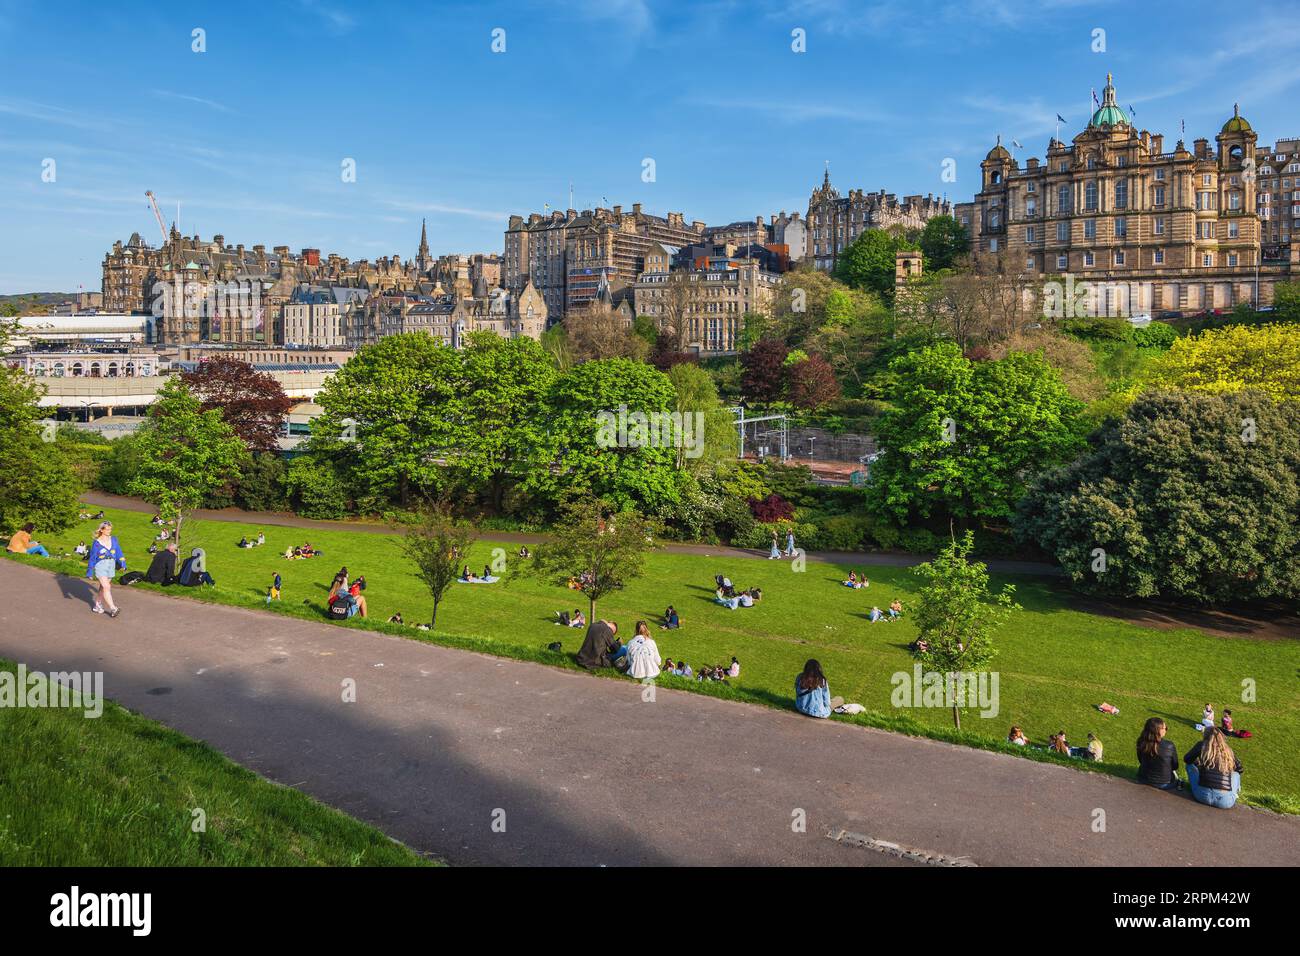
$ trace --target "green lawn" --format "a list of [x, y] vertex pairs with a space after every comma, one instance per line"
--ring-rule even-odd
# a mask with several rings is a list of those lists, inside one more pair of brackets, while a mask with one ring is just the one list
[[[600, 615], [617, 621], [627, 634], [638, 618], [653, 622], [668, 602], [676, 605], [685, 626], [679, 632], [654, 631], [664, 657], [684, 658], [694, 667], [740, 659], [743, 675], [723, 686], [663, 677], [666, 684], [771, 706], [791, 707], [793, 679], [808, 656], [821, 660], [834, 693], [867, 706], [868, 713], [850, 719], [875, 726], [1012, 751], [1035, 759], [1056, 759], [1002, 744], [1010, 724], [1019, 724], [1036, 744], [1062, 728], [1072, 745], [1081, 745], [1090, 730], [1106, 745], [1106, 761], [1086, 768], [1130, 775], [1135, 771], [1134, 742], [1147, 716], [1164, 716], [1180, 755], [1200, 737], [1193, 727], [1207, 701], [1233, 710], [1236, 723], [1256, 736], [1233, 743], [1245, 767], [1243, 791], [1250, 803], [1300, 813], [1300, 763], [1293, 758], [1300, 737], [1300, 642], [1218, 637], [1187, 629], [1161, 631], [1074, 610], [1061, 586], [1047, 578], [1010, 577], [1023, 608], [999, 636], [1000, 713], [984, 720], [973, 709], [963, 713], [963, 733], [954, 733], [948, 709], [891, 707], [891, 674], [913, 669], [906, 646], [916, 635], [911, 622], [869, 624], [869, 608], [900, 597], [906, 610], [916, 598], [917, 578], [906, 568], [870, 568], [871, 589], [855, 591], [840, 585], [849, 567], [810, 561], [802, 574], [787, 561], [733, 560], [660, 552], [649, 557], [646, 576], [601, 604]], [[570, 667], [583, 634], [551, 624], [555, 610], [586, 604], [573, 592], [526, 577], [492, 585], [454, 585], [440, 610], [438, 634], [381, 623], [399, 610], [408, 624], [428, 620], [431, 601], [408, 571], [396, 537], [357, 531], [305, 531], [267, 526], [267, 545], [246, 551], [235, 546], [241, 535], [256, 536], [258, 526], [211, 521], [195, 524], [190, 543], [202, 543], [218, 588], [203, 590], [204, 599], [265, 609], [265, 590], [276, 570], [284, 577], [283, 600], [267, 612], [323, 620], [323, 597], [340, 564], [367, 578], [370, 621], [354, 619], [345, 626], [373, 628], [490, 653]], [[144, 514], [114, 511], [109, 513], [132, 567], [143, 571], [155, 529]], [[738, 587], [761, 586], [766, 598], [755, 608], [730, 611], [712, 602], [712, 576], [725, 572]], [[287, 562], [279, 554], [306, 537], [325, 557]], [[45, 537], [44, 544], [68, 549], [91, 534], [93, 521], [63, 535]], [[493, 542], [480, 541], [469, 560], [478, 570], [490, 559]], [[84, 574], [84, 563], [15, 558]], [[1102, 700], [1119, 706], [1121, 714], [1107, 717], [1095, 709]], [[1242, 702], [1244, 680], [1254, 681], [1257, 701]], [[549, 653], [547, 643], [562, 641], [564, 654]], [[512, 568], [518, 546], [505, 545]], [[172, 592], [197, 597], [197, 590], [173, 588]]]
[[[0, 708], [0, 738], [5, 742], [5, 758], [0, 763], [0, 866], [162, 866], [423, 865], [428, 861], [369, 826], [321, 804], [299, 791], [272, 783], [235, 764], [211, 748], [106, 701], [101, 717], [87, 718], [81, 709], [36, 709]], [[194, 832], [196, 807], [204, 812], [202, 832]], [[0, 669], [13, 671], [15, 666], [0, 661]]]

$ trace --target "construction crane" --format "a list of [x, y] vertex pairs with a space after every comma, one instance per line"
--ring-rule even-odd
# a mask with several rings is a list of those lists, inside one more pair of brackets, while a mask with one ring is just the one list
[[145, 195], [149, 200], [151, 206], [159, 227], [162, 237], [162, 242], [164, 246], [168, 243], [169, 239], [165, 224], [154, 195], [151, 191], [146, 191]]

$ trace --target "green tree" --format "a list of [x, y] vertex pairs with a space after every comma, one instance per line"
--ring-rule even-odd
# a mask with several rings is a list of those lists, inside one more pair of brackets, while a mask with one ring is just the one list
[[1018, 607], [1014, 602], [1014, 585], [1007, 584], [997, 595], [991, 594], [986, 564], [968, 560], [974, 545], [972, 532], [967, 530], [959, 540], [955, 539], [932, 560], [915, 567], [912, 572], [927, 582], [920, 588], [914, 616], [920, 649], [916, 655], [927, 670], [944, 674], [950, 697], [955, 728], [961, 727], [957, 690], [963, 676], [986, 671], [996, 652], [992, 637]]
[[1056, 371], [1037, 353], [1012, 353], [1000, 361], [970, 362], [953, 343], [939, 343], [896, 358], [890, 365], [895, 378], [890, 397], [893, 407], [881, 417], [877, 434], [885, 454], [872, 466], [867, 491], [868, 507], [875, 513], [902, 523], [912, 518], [946, 514], [962, 520], [1009, 517], [1032, 475], [1069, 460], [1081, 446], [1080, 403], [1070, 396]]
[[918, 244], [923, 254], [925, 271], [934, 271], [954, 268], [968, 254], [970, 238], [966, 229], [956, 218], [949, 216], [937, 216], [928, 221], [921, 232]]
[[1220, 394], [1152, 391], [1139, 395], [1120, 420], [1104, 423], [1081, 459], [1040, 477], [1020, 504], [1014, 525], [1018, 536], [1053, 554], [1080, 589], [1093, 593], [1133, 597], [1162, 597], [1235, 607], [1252, 600], [1300, 598], [1300, 419], [1296, 401], [1277, 403], [1260, 390]]
[[447, 480], [446, 457], [466, 444], [468, 420], [476, 410], [463, 407], [463, 362], [457, 352], [426, 334], [417, 332], [384, 337], [377, 343], [363, 348], [326, 382], [317, 399], [324, 412], [313, 423], [307, 454], [331, 461], [349, 494], [365, 508], [380, 508], [393, 500], [405, 507], [415, 496], [426, 497], [445, 488]]
[[674, 410], [683, 416], [683, 422], [688, 424], [695, 446], [689, 449], [684, 441], [678, 444], [676, 466], [698, 475], [709, 474], [734, 462], [738, 453], [739, 437], [733, 415], [720, 401], [712, 376], [698, 365], [684, 363], [675, 366], [667, 373], [675, 391]]
[[[23, 372], [0, 363], [0, 534], [7, 535], [30, 521], [39, 531], [58, 532], [72, 525], [78, 515], [78, 498], [83, 488], [59, 444], [54, 427], [45, 421], [39, 402], [43, 389]], [[0, 334], [0, 347], [5, 341]]]
[[655, 539], [659, 531], [657, 523], [633, 510], [617, 511], [610, 501], [585, 496], [567, 503], [550, 539], [535, 549], [533, 560], [523, 566], [524, 572], [560, 585], [568, 585], [572, 580], [589, 600], [588, 620], [595, 620], [597, 602], [642, 574], [646, 555], [657, 546]]
[[1283, 321], [1294, 323], [1300, 322], [1300, 280], [1292, 280], [1292, 281], [1276, 283], [1274, 287], [1274, 304], [1276, 316]]
[[437, 508], [426, 505], [418, 510], [407, 523], [402, 540], [402, 550], [415, 569], [412, 573], [426, 586], [433, 601], [430, 623], [431, 628], [436, 627], [436, 615], [448, 589], [457, 580], [459, 559], [467, 554], [476, 538], [473, 528], [468, 522], [454, 519], [446, 508]]
[[249, 458], [243, 442], [216, 409], [202, 410], [200, 401], [179, 378], [170, 378], [159, 390], [150, 411], [148, 422], [138, 432], [137, 441], [140, 457], [138, 469], [127, 485], [130, 493], [151, 502], [163, 517], [176, 523], [175, 539], [179, 551], [185, 522], [207, 497], [238, 475]]
[[[556, 378], [540, 415], [546, 425], [546, 451], [526, 475], [523, 487], [556, 503], [566, 495], [590, 495], [611, 500], [618, 507], [639, 507], [654, 511], [677, 500], [680, 488], [676, 468], [676, 449], [649, 435], [638, 435], [629, 416], [672, 413], [677, 396], [667, 375], [639, 361], [626, 358], [594, 360], [575, 366]], [[620, 418], [630, 426], [617, 435]], [[609, 423], [615, 424], [614, 435], [609, 435]]]
[[896, 252], [916, 248], [900, 230], [867, 229], [862, 232], [839, 257], [834, 272], [834, 278], [854, 288], [872, 292], [888, 303], [893, 301], [896, 269]]
[[545, 416], [538, 414], [556, 378], [555, 369], [542, 346], [529, 338], [505, 339], [489, 332], [471, 334], [461, 355], [463, 384], [455, 406], [465, 410], [458, 447], [449, 459], [458, 477], [473, 488], [485, 487], [493, 508], [500, 513], [507, 482], [550, 463], [542, 458], [547, 444]]

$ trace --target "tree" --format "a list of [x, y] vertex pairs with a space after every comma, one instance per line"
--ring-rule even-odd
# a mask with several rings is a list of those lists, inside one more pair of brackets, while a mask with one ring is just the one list
[[632, 358], [643, 361], [651, 349], [646, 340], [636, 333], [621, 314], [604, 302], [593, 301], [570, 312], [563, 321], [567, 339], [575, 361], [584, 362], [609, 358]]
[[951, 216], [938, 216], [929, 220], [921, 232], [918, 243], [923, 254], [925, 271], [947, 270], [954, 268], [968, 254], [970, 238], [966, 229], [958, 220]]
[[764, 338], [742, 356], [743, 372], [741, 382], [745, 395], [752, 401], [766, 403], [777, 401], [782, 397], [785, 379], [784, 363], [789, 351], [785, 344], [776, 338]]
[[952, 339], [965, 351], [977, 346], [991, 346], [1044, 321], [1039, 279], [1027, 274], [995, 271], [987, 274], [941, 272], [929, 273], [908, 284], [905, 294], [899, 294], [897, 308], [899, 325], [906, 330], [918, 330]]
[[1093, 401], [1105, 394], [1105, 385], [1097, 371], [1093, 352], [1085, 343], [1045, 328], [1016, 332], [990, 348], [991, 357], [996, 360], [1017, 352], [1039, 354], [1056, 370], [1072, 397], [1083, 402]]
[[269, 374], [257, 372], [252, 365], [231, 357], [221, 355], [201, 361], [195, 370], [182, 373], [181, 379], [200, 400], [202, 410], [218, 409], [224, 419], [252, 451], [279, 452], [277, 440], [284, 418], [295, 403], [285, 393], [279, 382]]
[[658, 306], [658, 344], [664, 351], [685, 352], [690, 337], [689, 314], [694, 295], [693, 274], [683, 268], [668, 272], [666, 281], [655, 289], [655, 302]]
[[209, 495], [237, 476], [249, 456], [244, 444], [216, 409], [203, 410], [200, 401], [179, 378], [170, 378], [158, 391], [146, 424], [136, 435], [140, 458], [138, 470], [128, 484], [129, 492], [153, 504], [165, 520], [175, 520], [175, 540], [180, 550], [184, 523]]
[[1274, 304], [1277, 317], [1283, 321], [1291, 323], [1300, 323], [1300, 281], [1292, 280], [1292, 281], [1276, 283], [1274, 287]]
[[460, 559], [466, 556], [476, 537], [472, 526], [467, 522], [454, 519], [446, 508], [426, 506], [417, 511], [407, 524], [402, 540], [402, 551], [415, 568], [413, 573], [427, 588], [433, 601], [430, 624], [435, 629], [437, 612], [447, 590], [457, 579]]
[[1056, 372], [1037, 354], [1014, 353], [999, 361], [970, 362], [953, 342], [943, 342], [896, 358], [889, 367], [896, 378], [890, 394], [893, 407], [880, 418], [877, 435], [884, 453], [872, 467], [867, 488], [868, 507], [877, 514], [903, 523], [911, 518], [944, 514], [962, 519], [1009, 517], [1032, 475], [1070, 460], [1083, 443], [1078, 415], [1082, 404], [1070, 397]]
[[678, 444], [676, 468], [688, 470], [695, 474], [711, 473], [735, 461], [738, 452], [739, 438], [732, 413], [720, 402], [712, 376], [696, 364], [680, 364], [672, 367], [667, 374], [675, 390], [674, 410], [682, 415], [685, 422], [688, 416], [699, 415], [699, 419], [691, 418], [691, 432], [696, 446], [688, 448], [684, 442]]
[[317, 399], [324, 412], [312, 423], [312, 435], [306, 446], [308, 455], [329, 461], [348, 492], [364, 509], [379, 508], [395, 500], [406, 506], [415, 496], [426, 497], [444, 488], [449, 476], [444, 466], [448, 454], [462, 446], [479, 410], [465, 409], [461, 400], [464, 386], [462, 361], [457, 352], [426, 334], [419, 332], [388, 336], [360, 350], [326, 382]]
[[839, 399], [841, 395], [841, 389], [831, 365], [821, 356], [814, 354], [790, 366], [788, 370], [790, 402], [797, 407], [808, 410], [817, 410]]
[[646, 555], [658, 545], [654, 542], [658, 531], [657, 523], [633, 510], [617, 511], [608, 500], [588, 497], [569, 501], [550, 539], [535, 549], [533, 560], [526, 565], [527, 572], [560, 585], [575, 583], [589, 601], [588, 619], [594, 622], [597, 602], [609, 594], [622, 589], [628, 582], [642, 575]]
[[1223, 394], [1249, 389], [1258, 389], [1279, 402], [1300, 396], [1300, 326], [1275, 323], [1258, 327], [1230, 326], [1176, 339], [1167, 351], [1149, 365], [1141, 387], [1160, 389], [1171, 388]]
[[866, 229], [839, 255], [834, 272], [834, 278], [854, 288], [872, 292], [888, 303], [894, 298], [896, 269], [896, 255], [898, 251], [916, 248], [900, 230]]
[[1295, 401], [1276, 403], [1260, 391], [1212, 394], [1189, 392], [1143, 392], [1119, 420], [1108, 422], [1092, 437], [1088, 452], [1075, 462], [1038, 478], [1020, 505], [1015, 522], [1016, 535], [1052, 553], [1079, 588], [1088, 592], [1129, 597], [1164, 597], [1237, 607], [1252, 599], [1294, 599], [1300, 596], [1300, 422]]
[[[538, 416], [544, 423], [547, 447], [523, 479], [523, 488], [557, 501], [566, 494], [590, 495], [607, 499], [619, 507], [640, 507], [653, 511], [677, 500], [680, 490], [676, 469], [676, 449], [670, 437], [665, 443], [662, 429], [652, 428], [642, 435], [631, 416], [645, 415], [647, 419], [673, 413], [676, 395], [669, 377], [650, 366], [627, 358], [595, 360], [575, 366], [555, 379]], [[603, 425], [613, 421], [615, 434], [606, 434]]]
[[[42, 424], [42, 410], [38, 403], [43, 390], [23, 372], [0, 363], [0, 532], [7, 535], [28, 522], [34, 523], [38, 531], [59, 532], [72, 525], [78, 513], [78, 500], [82, 487], [64, 453], [56, 441], [52, 426]], [[0, 348], [4, 343], [4, 335], [0, 332]]]
[[992, 640], [993, 634], [1020, 606], [1014, 603], [1014, 585], [1007, 584], [996, 596], [990, 592], [987, 568], [983, 563], [969, 561], [968, 556], [973, 549], [973, 534], [968, 529], [960, 540], [955, 539], [932, 560], [914, 568], [912, 572], [926, 581], [919, 592], [914, 618], [918, 631], [918, 658], [927, 669], [944, 675], [950, 697], [955, 728], [960, 729], [960, 713], [956, 693], [962, 675], [986, 671], [996, 652]]
[[490, 332], [471, 333], [461, 354], [463, 383], [457, 404], [468, 412], [458, 446], [448, 459], [458, 477], [474, 488], [486, 486], [490, 502], [497, 513], [502, 510], [506, 483], [534, 468], [546, 468], [546, 418], [538, 413], [557, 376], [542, 345], [528, 338], [505, 339]]

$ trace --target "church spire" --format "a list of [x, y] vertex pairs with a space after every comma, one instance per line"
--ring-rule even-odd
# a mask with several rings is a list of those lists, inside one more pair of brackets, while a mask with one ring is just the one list
[[426, 221], [422, 217], [421, 237], [418, 252], [419, 256], [423, 258], [427, 258], [429, 254], [429, 247], [427, 237]]

